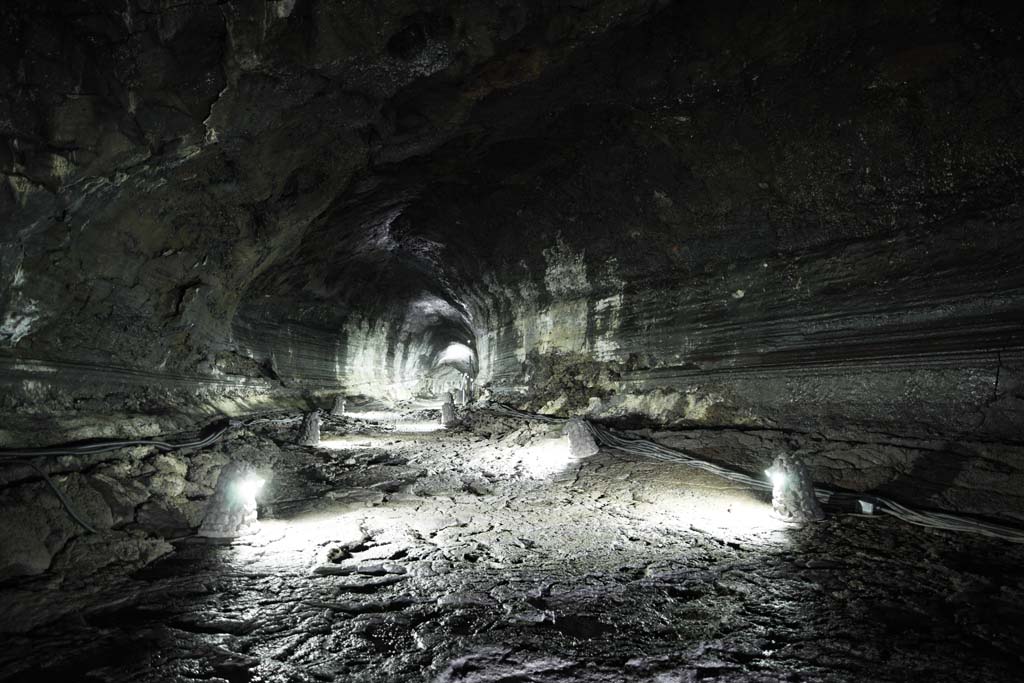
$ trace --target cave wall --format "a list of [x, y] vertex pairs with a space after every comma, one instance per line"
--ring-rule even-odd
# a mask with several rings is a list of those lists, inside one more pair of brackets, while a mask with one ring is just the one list
[[[149, 434], [224, 412], [322, 404], [336, 391], [407, 399], [447, 343], [468, 343], [478, 354], [480, 382], [496, 398], [554, 414], [584, 413], [623, 426], [773, 434], [757, 452], [796, 440], [815, 453], [815, 476], [848, 486], [893, 485], [936, 505], [988, 510], [977, 492], [962, 499], [935, 491], [1000, 490], [999, 505], [1021, 507], [1007, 487], [1021, 480], [1024, 269], [1020, 242], [1024, 81], [1023, 10], [1000, 3], [921, 0], [893, 3], [595, 1], [574, 3], [235, 1], [171, 5], [147, 1], [64, 3], [17, 1], [0, 24], [0, 212], [0, 443], [24, 444], [117, 433]], [[884, 461], [885, 477], [856, 474]], [[731, 456], [745, 466], [750, 450]]]
[[[1020, 136], [1024, 65], [1015, 30], [988, 23], [983, 13], [937, 5], [909, 5], [850, 15], [798, 5], [805, 13], [775, 18], [769, 10], [739, 13], [735, 24], [714, 24], [717, 14], [667, 13], [657, 26], [646, 25], [621, 41], [641, 51], [618, 67], [619, 80], [575, 81], [587, 103], [548, 127], [546, 137], [526, 141], [516, 174], [502, 173], [503, 182], [474, 187], [481, 199], [467, 204], [438, 203], [439, 221], [464, 224], [499, 240], [495, 254], [467, 285], [480, 340], [482, 380], [498, 393], [559, 413], [589, 408], [594, 415], [664, 424], [766, 427], [837, 434], [863, 431], [1019, 441], [1024, 434], [1020, 388], [1022, 361], [1021, 172]], [[584, 131], [574, 145], [562, 145], [557, 137], [569, 130]], [[622, 106], [619, 88], [629, 88], [633, 106]], [[513, 245], [531, 244], [528, 257]], [[588, 62], [579, 69], [604, 70]]]
[[[19, 0], [6, 6], [0, 29], [0, 369], [5, 442], [45, 441], [87, 415], [205, 415], [304, 400], [321, 389], [342, 390], [350, 369], [363, 373], [357, 383], [394, 382], [427, 351], [390, 348], [383, 358], [366, 360], [364, 347], [378, 338], [352, 341], [353, 358], [336, 359], [367, 324], [376, 332], [401, 326], [378, 301], [408, 297], [409, 282], [388, 274], [395, 262], [420, 260], [417, 244], [398, 245], [387, 236], [390, 224], [423, 183], [414, 183], [360, 214], [357, 200], [380, 183], [378, 169], [428, 154], [459, 133], [475, 103], [491, 93], [507, 91], [616, 26], [646, 19], [659, 3], [615, 0], [576, 7], [537, 2], [377, 3], [263, 0], [171, 4], [150, 1], [61, 3]], [[421, 273], [432, 296], [443, 290], [436, 274]], [[59, 425], [45, 435], [38, 432], [45, 416]], [[267, 293], [291, 304], [263, 303]], [[391, 378], [367, 377], [386, 368]]]
[[[478, 202], [439, 201], [424, 214], [440, 223], [470, 226], [497, 242], [492, 257], [465, 282], [480, 349], [481, 383], [495, 396], [527, 408], [560, 415], [581, 413], [625, 427], [673, 427], [658, 440], [750, 472], [760, 472], [780, 449], [800, 452], [817, 482], [852, 490], [886, 492], [912, 504], [1019, 519], [1023, 508], [1024, 273], [1021, 265], [1021, 108], [1024, 85], [1019, 20], [960, 7], [903, 4], [852, 16], [798, 5], [805, 13], [782, 19], [752, 10], [716, 25], [715, 11], [666, 13], [662, 22], [628, 32], [607, 59], [637, 52], [614, 67], [590, 61], [568, 71], [581, 105], [567, 108], [541, 135], [523, 139], [492, 181], [472, 186]], [[593, 83], [586, 74], [616, 72], [621, 78]], [[680, 46], [675, 54], [658, 54], [666, 43]], [[630, 91], [632, 106], [623, 106], [620, 88]], [[571, 145], [568, 131], [584, 131]]]

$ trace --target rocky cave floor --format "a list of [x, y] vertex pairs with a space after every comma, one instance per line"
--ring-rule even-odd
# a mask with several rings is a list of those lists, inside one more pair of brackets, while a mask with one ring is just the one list
[[260, 466], [272, 473], [263, 493], [260, 531], [230, 545], [186, 537], [175, 541], [175, 552], [129, 576], [108, 573], [77, 582], [48, 578], [17, 586], [21, 609], [53, 610], [54, 620], [9, 638], [0, 650], [0, 681], [693, 681], [1018, 681], [1024, 670], [1024, 548], [999, 541], [914, 528], [890, 519], [838, 516], [800, 529], [773, 520], [766, 500], [699, 471], [607, 453], [571, 463], [554, 427], [473, 411], [458, 428], [435, 431], [436, 410], [401, 415], [368, 414], [326, 419], [321, 448], [294, 446], [295, 421], [253, 423], [216, 448], [270, 453]]

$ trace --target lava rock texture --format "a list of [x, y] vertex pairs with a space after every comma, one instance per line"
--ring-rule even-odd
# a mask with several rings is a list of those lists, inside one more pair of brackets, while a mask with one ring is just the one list
[[815, 479], [843, 479], [851, 489], [893, 488], [934, 507], [1022, 518], [1024, 482], [1024, 245], [1021, 241], [1024, 158], [1024, 10], [1008, 3], [924, 0], [890, 3], [770, 1], [757, 3], [632, 0], [457, 2], [270, 0], [188, 2], [11, 0], [0, 19], [0, 346], [0, 443], [25, 444], [96, 435], [111, 424], [150, 434], [204, 415], [270, 406], [323, 407], [328, 391], [408, 399], [452, 342], [472, 347], [477, 385], [496, 398], [550, 413], [588, 415], [625, 426], [691, 429], [702, 450], [767, 465], [767, 455], [726, 446], [768, 440], [817, 446], [803, 458]]
[[0, 608], [7, 617], [4, 649], [0, 649], [0, 680], [12, 683], [54, 680], [118, 683], [160, 681], [359, 682], [430, 681], [435, 683], [665, 681], [775, 682], [944, 681], [998, 683], [1020, 680], [1024, 639], [1018, 625], [1024, 617], [1023, 545], [902, 525], [892, 518], [834, 517], [819, 523], [792, 528], [770, 517], [770, 501], [693, 468], [602, 453], [577, 462], [560, 442], [557, 427], [477, 413], [465, 416], [466, 428], [428, 433], [407, 430], [403, 423], [327, 424], [321, 450], [291, 444], [299, 421], [254, 425], [213, 450], [234, 461], [283, 448], [261, 507], [261, 532], [231, 546], [181, 538], [174, 554], [130, 576], [99, 574], [82, 579], [72, 565], [16, 591], [0, 585]]

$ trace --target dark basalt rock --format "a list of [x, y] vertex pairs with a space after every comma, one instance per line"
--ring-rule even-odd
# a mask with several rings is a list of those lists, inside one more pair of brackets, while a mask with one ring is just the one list
[[[629, 427], [761, 431], [824, 443], [821, 452], [844, 450], [847, 483], [919, 493], [940, 508], [993, 513], [977, 482], [998, 478], [1011, 493], [1024, 487], [1017, 451], [1024, 440], [1024, 264], [1021, 241], [1024, 156], [1022, 9], [995, 3], [924, 2], [855, 8], [770, 1], [745, 7], [667, 4], [656, 0], [601, 0], [586, 3], [470, 2], [451, 7], [398, 1], [381, 8], [345, 2], [106, 3], [15, 0], [0, 24], [0, 445], [48, 444], [110, 432], [152, 434], [184, 428], [215, 412], [323, 405], [338, 393], [407, 400], [422, 390], [449, 343], [472, 347], [476, 386], [494, 400], [564, 416], [579, 414]], [[877, 467], [878, 441], [892, 444]]]
[[[779, 525], [766, 499], [685, 464], [637, 460], [607, 452], [573, 465], [560, 475], [530, 476], [533, 446], [545, 443], [556, 429], [476, 409], [466, 424], [491, 430], [495, 439], [482, 439], [471, 429], [405, 435], [388, 446], [394, 460], [378, 463], [360, 448], [318, 462], [329, 482], [302, 475], [305, 464], [294, 449], [273, 459], [275, 514], [261, 507], [264, 530], [233, 545], [204, 540], [178, 541], [172, 555], [168, 543], [127, 531], [75, 538], [60, 552], [51, 576], [0, 586], [0, 681], [92, 680], [113, 683], [195, 680], [303, 680], [496, 682], [523, 679], [577, 683], [662, 680], [957, 681], [985, 683], [1018, 681], [1024, 636], [1019, 627], [1024, 604], [1019, 580], [1024, 547], [979, 536], [922, 529], [883, 515], [872, 519], [836, 515], [816, 525]], [[216, 457], [252, 463], [275, 449], [268, 435], [287, 441], [290, 433], [261, 421], [197, 456], [197, 476], [210, 483]], [[391, 481], [414, 458], [425, 472], [377, 506], [323, 497], [325, 486], [351, 490]], [[467, 471], [488, 473], [488, 494], [466, 484]], [[385, 439], [396, 434], [365, 423], [359, 427]]]

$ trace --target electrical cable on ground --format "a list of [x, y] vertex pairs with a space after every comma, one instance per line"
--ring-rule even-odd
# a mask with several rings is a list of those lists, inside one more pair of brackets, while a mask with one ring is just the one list
[[97, 530], [86, 522], [48, 474], [28, 458], [34, 458], [54, 456], [79, 456], [100, 454], [128, 447], [143, 446], [155, 447], [162, 452], [167, 452], [189, 448], [203, 448], [217, 441], [225, 435], [228, 430], [242, 423], [231, 422], [226, 426], [201, 439], [189, 442], [173, 444], [164, 441], [147, 439], [139, 440], [105, 441], [85, 445], [54, 448], [13, 449], [0, 451], [0, 464], [28, 466], [38, 473], [58, 498], [66, 512], [88, 533], [95, 534]]
[[[915, 510], [887, 498], [871, 494], [859, 494], [835, 491], [827, 488], [815, 487], [815, 495], [824, 503], [848, 500], [853, 502], [863, 500], [872, 502], [878, 511], [914, 525], [950, 531], [971, 533], [1017, 543], [1024, 543], [1024, 530], [949, 513]], [[750, 487], [762, 491], [772, 491], [772, 486], [770, 482], [698, 459], [685, 453], [639, 437], [626, 438], [588, 421], [584, 421], [599, 444], [621, 452], [689, 466]], [[553, 424], [565, 422], [567, 419], [525, 412], [500, 403], [492, 403], [489, 407], [492, 412], [522, 419], [537, 421]]]
[[10, 461], [30, 467], [38, 473], [57, 497], [66, 511], [73, 520], [77, 523], [88, 533], [93, 534], [97, 533], [95, 528], [86, 522], [83, 518], [75, 509], [70, 502], [45, 471], [40, 468], [34, 463], [30, 461]]
[[233, 426], [229, 425], [218, 430], [205, 438], [190, 442], [174, 444], [162, 441], [149, 439], [117, 441], [104, 441], [86, 445], [55, 448], [39, 448], [4, 450], [0, 450], [0, 462], [34, 457], [89, 455], [98, 454], [129, 447], [142, 446], [152, 446], [163, 452], [167, 452], [189, 448], [202, 448], [216, 442]]

